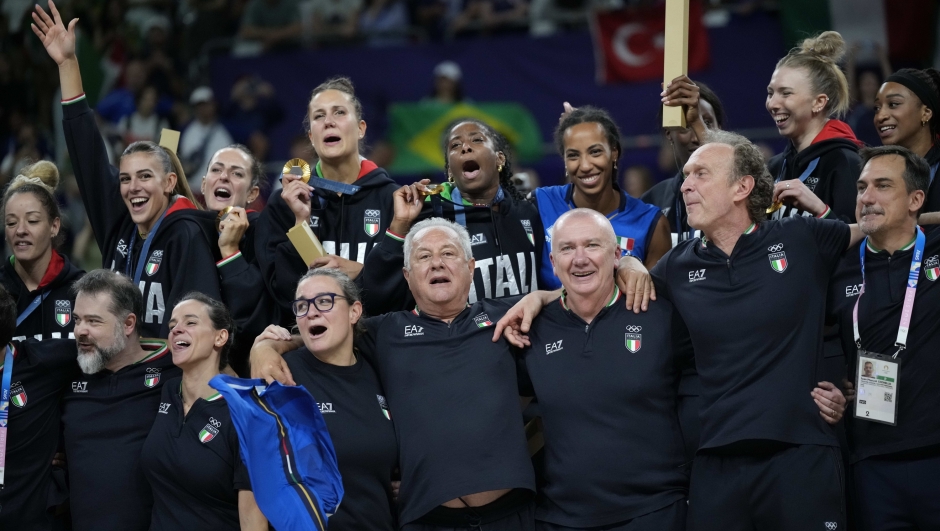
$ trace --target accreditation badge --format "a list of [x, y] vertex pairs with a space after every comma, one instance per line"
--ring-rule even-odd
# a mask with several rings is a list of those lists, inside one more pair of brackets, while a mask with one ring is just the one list
[[858, 361], [856, 382], [857, 396], [856, 400], [855, 417], [860, 419], [892, 425], [896, 425], [899, 376], [899, 361], [895, 358], [858, 349]]

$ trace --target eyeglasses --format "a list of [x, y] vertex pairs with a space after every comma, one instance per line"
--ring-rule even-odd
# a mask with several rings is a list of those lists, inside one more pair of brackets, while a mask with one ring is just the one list
[[321, 293], [310, 299], [298, 299], [293, 301], [291, 307], [295, 317], [303, 317], [307, 315], [311, 303], [319, 312], [328, 312], [333, 308], [336, 298], [346, 299], [346, 297], [335, 293]]

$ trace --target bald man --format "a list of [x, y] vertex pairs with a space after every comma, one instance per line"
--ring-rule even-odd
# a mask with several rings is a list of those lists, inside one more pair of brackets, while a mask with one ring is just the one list
[[673, 306], [665, 300], [651, 302], [648, 311], [639, 315], [627, 310], [613, 276], [622, 255], [609, 220], [592, 209], [573, 209], [562, 215], [553, 227], [550, 261], [564, 288], [561, 297], [544, 308], [529, 332], [530, 346], [519, 354], [523, 391], [538, 397], [544, 427], [546, 483], [539, 493], [535, 529], [545, 531], [597, 528], [628, 531], [684, 531], [688, 480], [684, 462], [684, 448], [677, 415], [678, 365], [672, 344]]

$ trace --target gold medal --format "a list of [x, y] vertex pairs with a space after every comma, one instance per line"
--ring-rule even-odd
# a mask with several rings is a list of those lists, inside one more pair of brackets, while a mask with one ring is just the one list
[[218, 232], [221, 232], [220, 223], [226, 218], [227, 218], [230, 213], [235, 207], [233, 206], [227, 206], [221, 210], [218, 214], [215, 221], [216, 228]]
[[444, 188], [443, 184], [431, 184], [425, 185], [421, 184], [417, 184], [416, 187], [419, 193], [423, 197], [425, 197], [433, 195], [437, 195], [443, 192]]
[[311, 176], [311, 167], [306, 161], [300, 158], [294, 158], [285, 163], [282, 172], [284, 174], [288, 174], [299, 175], [304, 183], [308, 183]]
[[782, 208], [785, 204], [781, 201], [775, 201], [771, 206], [766, 209], [766, 214], [771, 214]]

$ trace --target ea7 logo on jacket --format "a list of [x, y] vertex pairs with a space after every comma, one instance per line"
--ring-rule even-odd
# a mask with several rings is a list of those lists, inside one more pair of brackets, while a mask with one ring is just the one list
[[472, 235], [471, 240], [471, 246], [483, 244], [487, 242], [485, 234], [480, 233]]
[[368, 209], [364, 211], [364, 230], [369, 237], [372, 237], [378, 234], [381, 221], [381, 214], [380, 210]]
[[72, 392], [77, 393], [87, 393], [88, 391], [87, 387], [88, 383], [87, 381], [74, 381], [71, 385]]
[[416, 325], [406, 325], [404, 331], [404, 337], [423, 336], [423, 327]]
[[940, 256], [935, 255], [926, 259], [923, 266], [926, 278], [931, 281], [936, 281], [939, 276], [940, 278]]
[[625, 340], [625, 347], [632, 353], [638, 352], [641, 348], [642, 334], [640, 334], [642, 327], [640, 326], [635, 326], [631, 325], [626, 327]]
[[158, 414], [168, 414], [169, 408], [170, 410], [171, 405], [170, 403], [162, 402], [159, 405], [158, 410]]
[[14, 382], [10, 388], [10, 402], [15, 406], [19, 408], [23, 408], [27, 402], [27, 396], [24, 388], [21, 382]]
[[152, 253], [145, 267], [145, 270], [148, 276], [152, 276], [157, 273], [160, 267], [162, 261], [163, 255], [163, 250], [156, 250], [152, 252]]
[[558, 341], [551, 343], [545, 345], [546, 354], [548, 355], [563, 350], [563, 345], [562, 347], [563, 340], [558, 340]]
[[705, 280], [705, 269], [699, 269], [697, 270], [689, 271], [688, 274], [689, 282], [695, 282]]
[[768, 257], [771, 266], [773, 270], [779, 273], [783, 273], [786, 269], [788, 264], [782, 243], [778, 243], [767, 248], [769, 252]]
[[160, 382], [161, 374], [161, 370], [157, 368], [147, 368], [146, 373], [144, 379], [144, 385], [149, 388], [153, 388]]
[[204, 444], [214, 439], [218, 434], [221, 423], [213, 417], [210, 417], [209, 421], [199, 433], [199, 441]]
[[57, 300], [55, 303], [55, 321], [62, 327], [67, 326], [71, 321], [71, 304], [69, 300]]
[[127, 245], [124, 241], [123, 239], [120, 239], [116, 247], [117, 252], [123, 257], [126, 258], [127, 256]]

